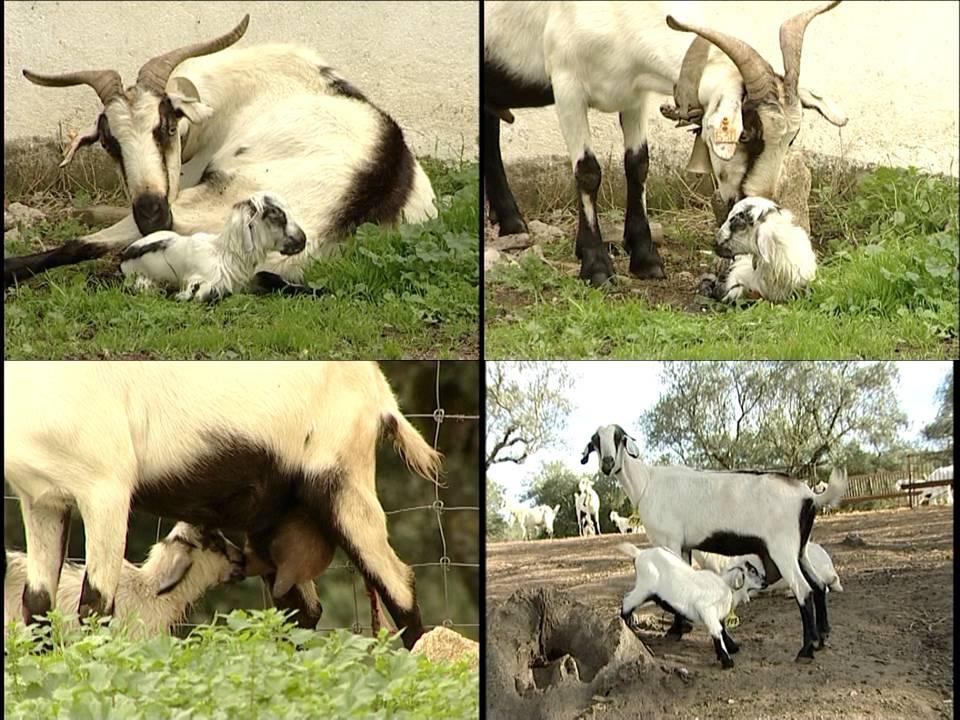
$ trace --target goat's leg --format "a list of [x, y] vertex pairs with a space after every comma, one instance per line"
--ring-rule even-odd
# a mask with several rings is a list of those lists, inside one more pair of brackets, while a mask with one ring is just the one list
[[596, 533], [599, 537], [601, 534], [601, 530], [599, 516], [599, 512], [598, 510], [594, 514], [594, 519], [596, 529]]
[[800, 559], [800, 569], [804, 578], [811, 587], [816, 617], [816, 625], [819, 638], [819, 643], [817, 649], [823, 649], [826, 645], [826, 641], [830, 631], [830, 627], [827, 614], [826, 593], [825, 585], [807, 561], [804, 554]]
[[[27, 576], [22, 596], [22, 613], [25, 624], [37, 622], [38, 616], [46, 614], [55, 607], [60, 576], [65, 555], [69, 528], [69, 509], [63, 505], [40, 504], [22, 495], [21, 507], [25, 530], [27, 551]], [[67, 608], [66, 612], [72, 612], [73, 608]]]
[[130, 507], [130, 496], [111, 485], [97, 485], [93, 480], [93, 489], [77, 498], [77, 504], [84, 522], [85, 535], [86, 565], [78, 609], [79, 616], [83, 618], [95, 613], [101, 616], [113, 614], [115, 597], [120, 577], [127, 535], [128, 516]]
[[713, 640], [717, 657], [721, 662], [723, 669], [730, 669], [735, 665], [731, 655], [739, 649], [734, 642], [732, 647], [726, 644], [729, 637], [726, 632], [720, 619], [716, 617], [716, 613], [711, 610], [703, 620]]
[[627, 191], [627, 199], [624, 230], [624, 246], [630, 255], [629, 271], [640, 279], [657, 279], [664, 278], [663, 262], [653, 241], [646, 212], [645, 193], [644, 187], [648, 172], [649, 162], [648, 146], [646, 141], [647, 111], [645, 102], [638, 108], [620, 113], [620, 122], [625, 146], [624, 163]]
[[[293, 619], [299, 627], [314, 630], [322, 616], [323, 610], [314, 582], [310, 580], [291, 587], [287, 593], [279, 598], [273, 598], [274, 606], [282, 611], [291, 610], [296, 610]], [[270, 589], [274, 586], [275, 578], [275, 572], [262, 576]]]
[[576, 241], [576, 255], [581, 260], [580, 277], [595, 286], [603, 285], [615, 275], [609, 252], [602, 241], [597, 210], [597, 197], [601, 179], [601, 167], [590, 147], [590, 132], [587, 113], [587, 105], [577, 79], [559, 76], [552, 79], [559, 122], [572, 164], [578, 195], [578, 225]]
[[499, 224], [499, 236], [520, 233], [527, 231], [515, 199], [510, 189], [504, 169], [500, 146], [500, 118], [484, 107], [484, 182], [490, 209], [490, 222]]
[[[666, 632], [666, 637], [678, 640], [682, 638], [683, 634], [691, 632], [693, 628], [692, 623], [681, 614], [674, 614], [674, 618], [671, 626]], [[688, 565], [692, 565], [692, 551], [688, 549], [677, 550], [683, 559]]]
[[79, 238], [69, 240], [61, 246], [48, 251], [4, 259], [4, 285], [8, 286], [56, 267], [73, 264], [100, 257], [112, 251], [121, 250], [142, 236], [131, 214], [111, 226]]
[[[811, 588], [804, 576], [799, 563], [799, 548], [782, 548], [775, 554], [770, 552], [770, 560], [775, 566], [777, 571], [786, 581], [796, 599], [800, 612], [803, 630], [803, 644], [796, 658], [797, 661], [808, 661], [814, 658], [814, 646], [820, 641], [817, 630], [813, 594]], [[768, 581], [777, 579], [768, 570], [767, 575]]]
[[419, 606], [416, 599], [415, 578], [413, 570], [399, 560], [388, 541], [386, 517], [373, 488], [363, 483], [351, 483], [347, 482], [335, 496], [330, 518], [334, 543], [343, 549], [365, 579], [379, 594], [398, 628], [405, 628], [402, 638], [406, 648], [410, 649], [424, 632]]

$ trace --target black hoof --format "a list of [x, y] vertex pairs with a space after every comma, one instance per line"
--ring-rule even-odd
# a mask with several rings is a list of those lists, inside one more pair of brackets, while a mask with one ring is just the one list
[[639, 259], [635, 257], [631, 257], [629, 270], [632, 275], [640, 279], [664, 279], [666, 276], [663, 267], [662, 261], [657, 255], [649, 259]]
[[817, 645], [816, 649], [819, 650], [825, 649], [830, 647], [825, 636], [822, 636], [819, 641]]
[[588, 281], [592, 287], [600, 287], [614, 280], [615, 274], [610, 257], [605, 255], [601, 258], [597, 258], [593, 263], [582, 262], [579, 278]]
[[722, 658], [721, 662], [723, 669], [730, 669], [734, 667], [734, 660], [731, 658]]
[[726, 642], [727, 649], [730, 654], [735, 654], [739, 652], [740, 648], [738, 644], [730, 642]]
[[528, 233], [528, 228], [519, 216], [513, 217], [505, 217], [499, 224], [498, 235], [502, 237], [503, 236], [524, 233]]
[[809, 662], [813, 661], [814, 657], [814, 646], [812, 643], [808, 646], [804, 646], [798, 654], [795, 659], [796, 662]]

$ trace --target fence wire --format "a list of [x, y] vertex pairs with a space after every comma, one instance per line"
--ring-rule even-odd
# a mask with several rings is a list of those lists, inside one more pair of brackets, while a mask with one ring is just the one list
[[[434, 503], [393, 509], [384, 512], [388, 517], [405, 513], [429, 511], [435, 519], [441, 543], [441, 554], [436, 562], [414, 563], [407, 565], [412, 568], [440, 567], [441, 572], [443, 599], [443, 616], [435, 623], [424, 623], [425, 630], [440, 626], [451, 628], [479, 628], [479, 623], [455, 622], [450, 612], [448, 575], [452, 568], [468, 568], [480, 573], [480, 564], [458, 561], [449, 556], [444, 528], [444, 514], [448, 512], [480, 512], [479, 506], [446, 506], [441, 496], [441, 485], [434, 483]], [[433, 448], [439, 451], [439, 437], [441, 427], [444, 421], [465, 422], [480, 422], [480, 416], [445, 412], [440, 392], [441, 360], [436, 362], [435, 385], [435, 408], [432, 413], [403, 413], [406, 418], [433, 419], [435, 424]], [[328, 632], [345, 627], [358, 634], [372, 629], [371, 625], [360, 621], [361, 604], [358, 592], [359, 573], [351, 562], [330, 565], [321, 577], [327, 578], [330, 573], [346, 573], [350, 576], [353, 594], [354, 620], [350, 626], [316, 627], [317, 631]], [[272, 607], [266, 583], [261, 580], [261, 597], [263, 610]], [[164, 518], [157, 518], [156, 542], [161, 541]], [[177, 623], [176, 628], [188, 629], [205, 626], [200, 623]], [[19, 506], [19, 497], [4, 494], [4, 501], [16, 501]], [[66, 561], [84, 564], [84, 558], [67, 557]], [[71, 535], [75, 523], [70, 523]], [[418, 587], [422, 587], [422, 583], [418, 581]], [[360, 593], [365, 596], [365, 588]]]

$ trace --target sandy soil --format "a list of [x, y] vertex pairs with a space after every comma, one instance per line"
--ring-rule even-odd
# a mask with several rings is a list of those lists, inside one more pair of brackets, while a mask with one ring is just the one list
[[[802, 637], [797, 603], [780, 595], [759, 597], [737, 609], [742, 624], [730, 633], [742, 645], [733, 670], [723, 671], [716, 660], [711, 640], [701, 625], [679, 642], [662, 638], [671, 618], [652, 604], [639, 611], [640, 637], [653, 657], [634, 647], [607, 673], [598, 672], [594, 642], [625, 644], [618, 632], [629, 632], [618, 617], [620, 599], [633, 583], [633, 567], [614, 547], [625, 538], [617, 536], [489, 544], [487, 549], [488, 645], [488, 711], [493, 718], [711, 718], [945, 718], [953, 715], [953, 508], [927, 507], [824, 516], [817, 519], [812, 535], [833, 557], [845, 591], [828, 595], [832, 632], [827, 646], [810, 665], [793, 662]], [[525, 686], [519, 679], [513, 686], [490, 663], [505, 665], [522, 655], [523, 629], [532, 617], [542, 633], [548, 624], [583, 623], [589, 632], [565, 632], [562, 649], [544, 653], [550, 661], [567, 652], [566, 668], [554, 668], [556, 688], [548, 680]], [[590, 657], [579, 677], [569, 678], [579, 652]], [[563, 606], [553, 610], [571, 617], [537, 616], [537, 606]], [[861, 546], [844, 541], [851, 532], [866, 542]], [[644, 534], [626, 538], [646, 546]]]

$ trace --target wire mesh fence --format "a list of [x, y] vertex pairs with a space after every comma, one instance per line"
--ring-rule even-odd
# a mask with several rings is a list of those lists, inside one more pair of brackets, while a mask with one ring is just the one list
[[[445, 516], [452, 513], [475, 513], [479, 519], [480, 505], [447, 505], [444, 501], [445, 485], [433, 484], [434, 500], [430, 503], [384, 510], [388, 517], [417, 513], [427, 514], [436, 525], [441, 551], [436, 561], [407, 564], [416, 571], [427, 568], [435, 568], [439, 570], [443, 602], [440, 617], [424, 617], [424, 625], [427, 630], [437, 626], [459, 629], [476, 633], [479, 628], [479, 612], [475, 604], [472, 618], [455, 617], [450, 602], [450, 573], [456, 570], [476, 573], [479, 580], [480, 564], [450, 555], [445, 528]], [[360, 619], [363, 615], [361, 598], [365, 598], [365, 589], [360, 574], [352, 563], [344, 561], [330, 565], [323, 573], [323, 584], [340, 582], [343, 575], [348, 576], [352, 589], [352, 601], [353, 618], [351, 623], [326, 625], [323, 619], [316, 630], [323, 631], [346, 628], [357, 633], [371, 630], [371, 622]], [[443, 361], [436, 361], [434, 407], [431, 413], [403, 413], [409, 419], [432, 419], [434, 424], [433, 449], [443, 452], [440, 442], [440, 432], [444, 422], [461, 423], [480, 422], [480, 415], [450, 412], [441, 396], [441, 377]], [[155, 538], [157, 542], [164, 536], [164, 526], [169, 531], [175, 521], [168, 518], [156, 518]], [[8, 512], [7, 505], [14, 502], [19, 517], [19, 498], [5, 485], [5, 520]], [[272, 607], [267, 586], [261, 579], [260, 584], [261, 608]], [[206, 623], [194, 622], [183, 622], [176, 626], [175, 633], [182, 634]], [[85, 559], [68, 553], [67, 561], [82, 564]], [[77, 523], [71, 523], [67, 547], [76, 531]], [[154, 522], [143, 517], [131, 519], [131, 530], [134, 522]], [[422, 590], [425, 584], [418, 577], [418, 589]], [[479, 504], [479, 487], [474, 496]], [[479, 532], [476, 539], [479, 544]]]

